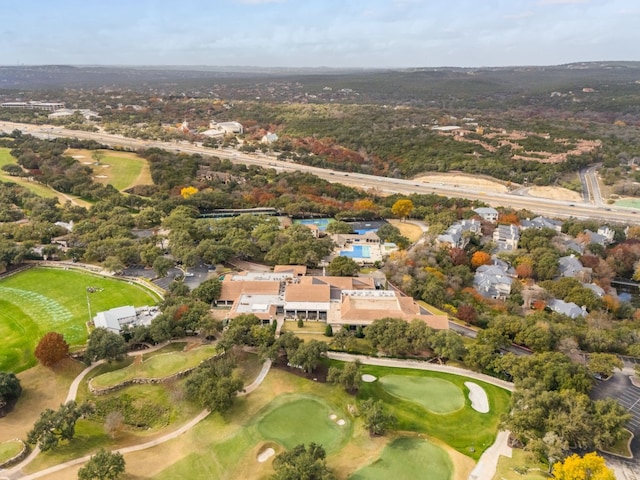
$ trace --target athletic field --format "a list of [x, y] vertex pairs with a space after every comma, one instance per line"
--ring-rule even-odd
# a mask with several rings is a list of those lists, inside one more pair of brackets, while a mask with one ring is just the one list
[[[54, 268], [34, 268], [0, 280], [0, 338], [4, 341], [0, 353], [0, 370], [17, 373], [34, 365], [36, 361], [33, 352], [40, 338], [49, 331], [55, 331], [63, 334], [70, 345], [79, 345], [85, 342], [87, 337], [87, 323], [89, 319], [89, 302], [92, 316], [99, 311], [126, 305], [140, 306], [156, 304], [159, 299], [156, 294], [138, 285], [77, 271]], [[88, 293], [88, 287], [93, 287], [94, 293]]]

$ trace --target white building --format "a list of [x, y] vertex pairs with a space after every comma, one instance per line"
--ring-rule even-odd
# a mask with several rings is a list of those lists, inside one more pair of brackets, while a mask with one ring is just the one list
[[160, 313], [157, 307], [142, 307], [137, 309], [132, 306], [124, 306], [105, 311], [98, 312], [93, 319], [95, 328], [104, 328], [115, 333], [119, 334], [123, 326], [128, 325], [132, 326], [143, 325], [149, 326], [152, 320]]

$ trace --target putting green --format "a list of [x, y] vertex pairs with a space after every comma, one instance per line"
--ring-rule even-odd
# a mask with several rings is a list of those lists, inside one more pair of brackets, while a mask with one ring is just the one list
[[[63, 334], [70, 345], [77, 345], [86, 341], [87, 335], [86, 323], [89, 317], [88, 302], [90, 302], [92, 316], [99, 311], [125, 305], [142, 306], [156, 304], [159, 299], [155, 294], [137, 285], [72, 270], [41, 268], [34, 268], [5, 278], [0, 283], [0, 337], [3, 343], [0, 349], [0, 371], [7, 371], [17, 373], [35, 364], [33, 352], [40, 338], [49, 331], [55, 331]], [[97, 288], [95, 293], [87, 293], [88, 286]]]
[[379, 381], [387, 392], [395, 396], [420, 404], [433, 413], [444, 414], [454, 412], [462, 408], [465, 404], [465, 398], [461, 389], [457, 386], [449, 381], [437, 378], [397, 375], [385, 375]]
[[381, 457], [370, 465], [358, 471], [348, 479], [350, 480], [386, 480], [390, 478], [405, 479], [412, 479], [423, 478], [431, 480], [449, 480], [453, 471], [453, 464], [448, 454], [441, 448], [426, 440], [411, 438], [400, 438], [395, 440], [383, 450]]
[[[302, 397], [295, 395], [277, 399], [278, 405], [266, 413], [259, 421], [257, 425], [258, 432], [267, 440], [275, 441], [289, 449], [301, 443], [308, 444], [312, 442], [322, 444], [327, 452], [335, 450], [350, 433], [350, 422], [341, 413], [336, 411], [321, 399], [314, 397]], [[345, 420], [345, 425], [338, 425], [338, 420]], [[336, 415], [334, 419], [330, 417]]]

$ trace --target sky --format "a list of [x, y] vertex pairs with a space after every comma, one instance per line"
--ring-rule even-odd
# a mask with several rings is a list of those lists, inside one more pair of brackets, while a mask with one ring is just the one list
[[11, 0], [11, 7], [4, 6], [0, 19], [0, 65], [193, 65], [283, 67], [361, 67], [388, 68], [452, 66], [467, 67], [528, 65], [555, 65], [573, 62], [615, 60], [640, 61], [640, 1], [634, 0], [138, 0]]

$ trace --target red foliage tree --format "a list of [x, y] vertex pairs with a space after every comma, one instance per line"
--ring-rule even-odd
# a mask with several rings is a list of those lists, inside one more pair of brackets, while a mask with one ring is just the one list
[[478, 313], [474, 306], [466, 304], [463, 304], [458, 307], [457, 313], [457, 317], [461, 320], [469, 324], [475, 324], [478, 318]]
[[460, 265], [467, 265], [468, 261], [467, 253], [463, 249], [456, 247], [452, 247], [449, 251], [449, 253], [452, 263], [457, 266]]
[[40, 363], [45, 366], [52, 366], [68, 356], [69, 351], [69, 347], [62, 334], [55, 332], [47, 332], [42, 338], [36, 347], [34, 354]]
[[533, 273], [533, 268], [531, 264], [526, 263], [522, 263], [516, 267], [516, 273], [518, 277], [523, 279], [527, 278], [531, 278], [531, 277]]

